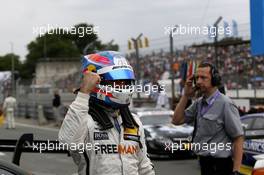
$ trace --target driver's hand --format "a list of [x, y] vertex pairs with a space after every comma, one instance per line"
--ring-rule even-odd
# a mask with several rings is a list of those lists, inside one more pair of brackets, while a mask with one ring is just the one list
[[99, 75], [90, 71], [85, 71], [83, 75], [84, 75], [82, 80], [81, 85], [80, 92], [88, 94], [96, 87], [96, 84], [100, 83], [101, 79]]

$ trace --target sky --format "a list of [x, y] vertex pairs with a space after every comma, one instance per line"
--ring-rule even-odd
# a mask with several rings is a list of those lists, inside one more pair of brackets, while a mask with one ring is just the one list
[[[0, 22], [1, 26], [0, 39], [0, 55], [5, 55], [11, 51], [11, 43], [13, 43], [14, 49], [14, 53], [19, 55], [23, 61], [28, 52], [26, 46], [37, 37], [37, 33], [34, 32], [34, 28], [51, 26], [60, 27], [70, 27], [83, 22], [98, 26], [98, 31], [99, 39], [104, 42], [108, 42], [114, 39], [114, 43], [119, 44], [121, 51], [126, 52], [128, 38], [136, 37], [141, 33], [149, 38], [151, 48], [158, 48], [166, 46], [168, 41], [164, 31], [164, 27], [169, 26], [173, 26], [176, 24], [196, 26], [207, 26], [207, 24], [213, 24], [220, 15], [224, 20], [230, 22], [235, 19], [241, 28], [241, 33], [249, 32], [249, 0], [185, 0], [101, 0], [47, 0], [43, 1], [37, 0], [2, 0], [0, 8]], [[176, 38], [174, 42], [181, 43], [181, 41]]]

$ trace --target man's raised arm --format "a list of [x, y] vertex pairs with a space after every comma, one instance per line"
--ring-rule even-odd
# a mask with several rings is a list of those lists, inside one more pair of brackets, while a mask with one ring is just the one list
[[192, 84], [194, 77], [195, 76], [190, 76], [186, 81], [184, 89], [184, 93], [176, 107], [174, 113], [172, 121], [172, 123], [176, 125], [180, 125], [184, 123], [185, 119], [185, 109], [188, 102], [188, 99], [194, 95], [195, 89], [193, 88]]

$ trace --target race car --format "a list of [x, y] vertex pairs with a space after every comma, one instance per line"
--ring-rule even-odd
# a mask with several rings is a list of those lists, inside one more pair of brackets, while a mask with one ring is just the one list
[[263, 175], [264, 173], [264, 154], [259, 155], [253, 156], [256, 161], [256, 162], [252, 171], [252, 175]]
[[178, 126], [171, 124], [173, 112], [172, 110], [167, 110], [154, 108], [153, 110], [149, 109], [144, 111], [139, 112], [135, 112], [141, 121], [143, 125], [144, 129], [146, 142], [148, 153], [151, 158], [169, 158], [167, 157], [175, 158], [188, 155], [194, 155], [191, 151], [187, 149], [188, 144], [190, 143], [193, 129], [193, 127], [189, 125], [185, 124]]
[[256, 164], [256, 157], [257, 159], [259, 154], [264, 154], [264, 113], [255, 113], [257, 114], [252, 114], [246, 115], [241, 117], [241, 121], [244, 129], [245, 140], [243, 145], [244, 151], [242, 163], [241, 173], [248, 175], [251, 175], [253, 168]]

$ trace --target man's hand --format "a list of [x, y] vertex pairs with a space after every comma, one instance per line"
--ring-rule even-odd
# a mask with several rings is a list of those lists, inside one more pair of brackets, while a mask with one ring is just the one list
[[192, 84], [193, 84], [193, 79], [195, 78], [193, 74], [192, 76], [188, 77], [185, 84], [184, 89], [184, 96], [186, 96], [188, 98], [193, 97], [195, 93], [195, 89]]
[[194, 96], [195, 92], [195, 88], [192, 85], [193, 80], [194, 76], [193, 75], [189, 77], [188, 77], [185, 84], [184, 90], [184, 94], [181, 98], [174, 111], [174, 114], [172, 119], [172, 123], [176, 125], [180, 125], [184, 123], [185, 119], [185, 109], [188, 102], [188, 99], [193, 96]]
[[96, 84], [100, 83], [101, 80], [99, 75], [90, 71], [86, 71], [85, 73], [84, 71], [84, 75], [83, 77], [81, 86], [80, 91], [80, 92], [88, 94], [96, 87]]

